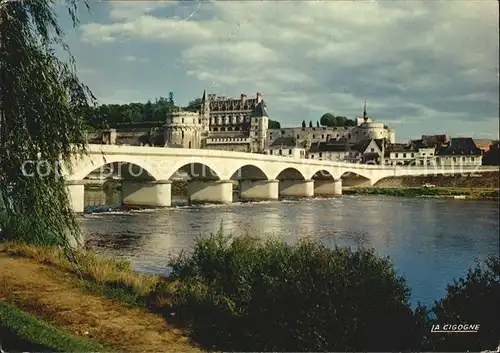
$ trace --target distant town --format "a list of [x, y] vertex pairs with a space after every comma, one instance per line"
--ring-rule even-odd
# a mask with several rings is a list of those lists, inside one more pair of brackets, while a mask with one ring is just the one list
[[[165, 103], [167, 110], [155, 112], [161, 114], [153, 121], [132, 122], [124, 124], [110, 124], [105, 128], [96, 129], [89, 134], [89, 143], [140, 146], [160, 146], [174, 148], [212, 149], [285, 156], [284, 157], [328, 160], [342, 162], [396, 165], [439, 166], [466, 165], [499, 165], [500, 155], [500, 144], [498, 140], [482, 139], [475, 139], [471, 137], [452, 137], [444, 134], [428, 135], [402, 143], [396, 143], [396, 131], [385, 124], [368, 115], [366, 102], [361, 116], [353, 120], [325, 113], [317, 123], [303, 121], [301, 127], [281, 128], [279, 122], [271, 120], [262, 93], [257, 93], [253, 98], [241, 93], [239, 98], [219, 97], [204, 91], [201, 98], [193, 101], [185, 108], [174, 107], [173, 93]], [[148, 102], [142, 108], [152, 110], [148, 113], [153, 116], [152, 103]]]

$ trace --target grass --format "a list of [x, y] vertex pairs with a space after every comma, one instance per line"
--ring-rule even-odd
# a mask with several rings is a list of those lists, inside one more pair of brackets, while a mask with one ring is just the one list
[[449, 197], [453, 196], [464, 195], [474, 199], [491, 198], [499, 198], [499, 189], [481, 188], [476, 188], [472, 189], [462, 188], [440, 187], [432, 188], [392, 188], [370, 187], [354, 187], [344, 189], [343, 193], [347, 195], [381, 195], [392, 196], [415, 197]]
[[86, 339], [78, 338], [66, 333], [47, 323], [42, 321], [35, 317], [20, 310], [5, 302], [0, 301], [0, 336], [4, 349], [8, 351], [25, 351], [27, 350], [36, 351], [78, 352], [89, 352], [106, 351], [105, 347], [97, 343]]
[[61, 249], [54, 246], [45, 246], [16, 243], [5, 243], [0, 245], [0, 252], [3, 252], [12, 257], [18, 256], [32, 259], [39, 263], [51, 265], [69, 273], [82, 275], [83, 283], [84, 287], [90, 291], [110, 298], [117, 299], [130, 304], [144, 306], [148, 296], [160, 280], [160, 276], [153, 276], [140, 274], [133, 271], [129, 262], [111, 258], [106, 258], [93, 253], [81, 250], [75, 252], [76, 259], [76, 263], [70, 262]]

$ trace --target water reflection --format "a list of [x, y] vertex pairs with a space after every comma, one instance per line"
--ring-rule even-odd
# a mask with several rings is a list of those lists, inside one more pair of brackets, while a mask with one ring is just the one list
[[450, 200], [417, 199], [368, 196], [344, 196], [340, 198], [277, 202], [243, 203], [221, 206], [212, 205], [193, 207], [180, 207], [154, 211], [119, 212], [110, 214], [87, 215], [81, 221], [88, 237], [97, 251], [130, 259], [137, 270], [150, 273], [165, 273], [168, 257], [185, 249], [189, 250], [197, 236], [217, 231], [221, 223], [225, 232], [239, 234], [247, 232], [263, 237], [279, 236], [290, 242], [294, 242], [304, 236], [312, 236], [328, 246], [356, 246], [357, 242], [364, 240], [366, 245], [372, 246], [382, 255], [390, 256], [396, 264], [398, 272], [405, 275], [413, 291], [413, 302], [420, 300], [428, 304], [444, 294], [446, 284], [456, 277], [464, 276], [468, 267], [473, 266], [475, 257], [498, 252], [498, 206], [495, 202]]

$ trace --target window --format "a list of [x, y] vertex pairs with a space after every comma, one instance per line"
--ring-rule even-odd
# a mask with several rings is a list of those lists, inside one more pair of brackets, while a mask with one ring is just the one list
[[189, 149], [193, 148], [192, 147], [192, 143], [193, 142], [189, 141], [188, 146]]
[[282, 155], [282, 151], [283, 150], [279, 149], [279, 155]]
[[182, 131], [181, 134], [181, 138], [184, 139], [184, 131]]
[[406, 153], [403, 153], [403, 158], [406, 158]]
[[415, 157], [414, 156], [414, 153], [411, 153], [411, 158]]
[[314, 154], [312, 154], [310, 155], [311, 159], [314, 159]]
[[475, 157], [471, 157], [471, 161], [474, 162], [475, 161]]
[[269, 150], [269, 154], [272, 155], [273, 155], [273, 150], [271, 150], [273, 149]]
[[319, 158], [322, 158], [322, 152], [319, 153]]
[[324, 139], [324, 134], [323, 135], [322, 133], [321, 138]]
[[427, 154], [423, 153], [422, 152], [422, 156], [425, 156]]
[[398, 158], [399, 156], [399, 154], [397, 152], [395, 155], [395, 158]]
[[312, 138], [315, 139], [315, 135], [313, 133]]
[[298, 139], [301, 137], [298, 135], [295, 137]]
[[456, 162], [456, 157], [453, 157], [453, 162]]
[[374, 148], [372, 148], [371, 147], [370, 152], [375, 152]]
[[292, 149], [289, 149], [288, 151], [289, 153], [287, 154], [292, 155]]
[[198, 119], [198, 124], [201, 124], [201, 119]]

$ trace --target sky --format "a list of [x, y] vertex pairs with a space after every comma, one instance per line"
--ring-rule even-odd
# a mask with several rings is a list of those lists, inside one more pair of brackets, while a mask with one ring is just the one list
[[176, 104], [185, 105], [191, 100], [200, 97], [204, 89], [219, 96], [238, 97], [243, 93], [252, 96], [262, 92], [271, 119], [276, 120], [286, 127], [299, 126], [303, 120], [316, 122], [326, 112], [353, 118], [362, 115], [364, 101], [367, 101], [368, 115], [396, 130], [396, 141], [404, 142], [424, 134], [443, 134], [481, 138], [499, 138], [499, 74], [498, 0], [389, 1], [204, 1], [194, 0], [155, 2], [129, 0], [123, 1], [92, 2], [90, 13], [82, 5], [79, 28], [72, 28], [64, 6], [56, 5], [56, 11], [67, 34], [66, 41], [75, 57], [80, 79], [88, 85], [101, 104], [142, 102], [174, 92]]

